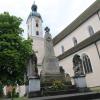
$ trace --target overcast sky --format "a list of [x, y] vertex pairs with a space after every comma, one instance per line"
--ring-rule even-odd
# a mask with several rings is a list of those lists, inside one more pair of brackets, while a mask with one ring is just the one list
[[28, 16], [31, 11], [31, 7], [34, 1], [36, 2], [34, 3], [36, 3], [38, 7], [38, 11], [41, 15], [43, 20], [43, 29], [45, 26], [49, 26], [51, 31], [51, 33], [53, 37], [60, 33], [60, 32], [76, 18], [87, 8], [94, 2], [96, 1], [94, 0], [0, 0], [0, 13], [4, 13], [2, 12], [7, 11], [12, 15], [14, 15], [22, 18], [23, 20], [23, 22], [21, 26], [24, 30], [23, 36], [26, 37], [27, 37], [27, 32], [26, 21]]

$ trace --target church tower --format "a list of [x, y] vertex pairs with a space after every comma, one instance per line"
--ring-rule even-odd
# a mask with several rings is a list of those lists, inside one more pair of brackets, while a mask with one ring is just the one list
[[27, 22], [27, 30], [28, 38], [31, 38], [33, 41], [32, 47], [35, 52], [37, 56], [38, 61], [37, 65], [38, 63], [38, 68], [40, 72], [40, 70], [42, 65], [42, 61], [44, 56], [44, 41], [43, 37], [42, 24], [43, 21], [41, 16], [37, 11], [37, 5], [34, 3], [31, 8], [32, 11], [31, 12], [29, 15], [26, 24]]

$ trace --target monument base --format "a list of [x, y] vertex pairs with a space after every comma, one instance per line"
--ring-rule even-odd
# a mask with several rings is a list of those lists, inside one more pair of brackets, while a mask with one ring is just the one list
[[74, 81], [76, 86], [80, 92], [83, 92], [87, 90], [87, 86], [85, 78], [85, 75], [80, 75], [82, 76], [74, 77]]
[[29, 81], [29, 90], [28, 97], [30, 98], [38, 96], [40, 96], [40, 79], [36, 78], [30, 78]]
[[63, 74], [44, 74], [46, 75], [42, 75], [41, 78], [41, 83], [43, 84], [47, 83], [51, 83], [56, 80], [60, 81], [64, 81], [65, 83], [65, 75]]

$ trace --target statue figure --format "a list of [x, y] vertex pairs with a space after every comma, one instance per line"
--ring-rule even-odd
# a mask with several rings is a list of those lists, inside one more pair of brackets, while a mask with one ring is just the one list
[[79, 55], [75, 55], [73, 59], [73, 67], [75, 75], [76, 76], [84, 75], [82, 64], [82, 61]]
[[33, 77], [37, 77], [38, 75], [37, 60], [37, 58], [34, 52], [32, 55], [31, 54], [28, 60], [28, 61], [27, 74], [28, 78]]
[[59, 68], [61, 74], [65, 74], [65, 71], [61, 65]]
[[[45, 45], [45, 50], [46, 56], [54, 56], [55, 54], [54, 55], [53, 44], [52, 37], [50, 33], [49, 34], [50, 30], [47, 26], [45, 29], [45, 34], [46, 32], [44, 39], [45, 37], [45, 42], [44, 47]], [[48, 54], [48, 52], [49, 52], [49, 53]]]

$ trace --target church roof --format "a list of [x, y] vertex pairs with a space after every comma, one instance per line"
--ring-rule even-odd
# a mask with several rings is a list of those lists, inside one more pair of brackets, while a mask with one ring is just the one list
[[55, 37], [54, 36], [53, 43], [55, 45], [58, 43], [67, 36], [71, 33], [83, 23], [87, 20], [93, 15], [99, 11], [100, 9], [100, 1], [98, 0], [96, 1], [88, 8], [77, 18], [69, 25], [61, 32]]
[[41, 15], [37, 12], [32, 11], [29, 16], [28, 18], [36, 16], [34, 17], [37, 17], [41, 19]]

